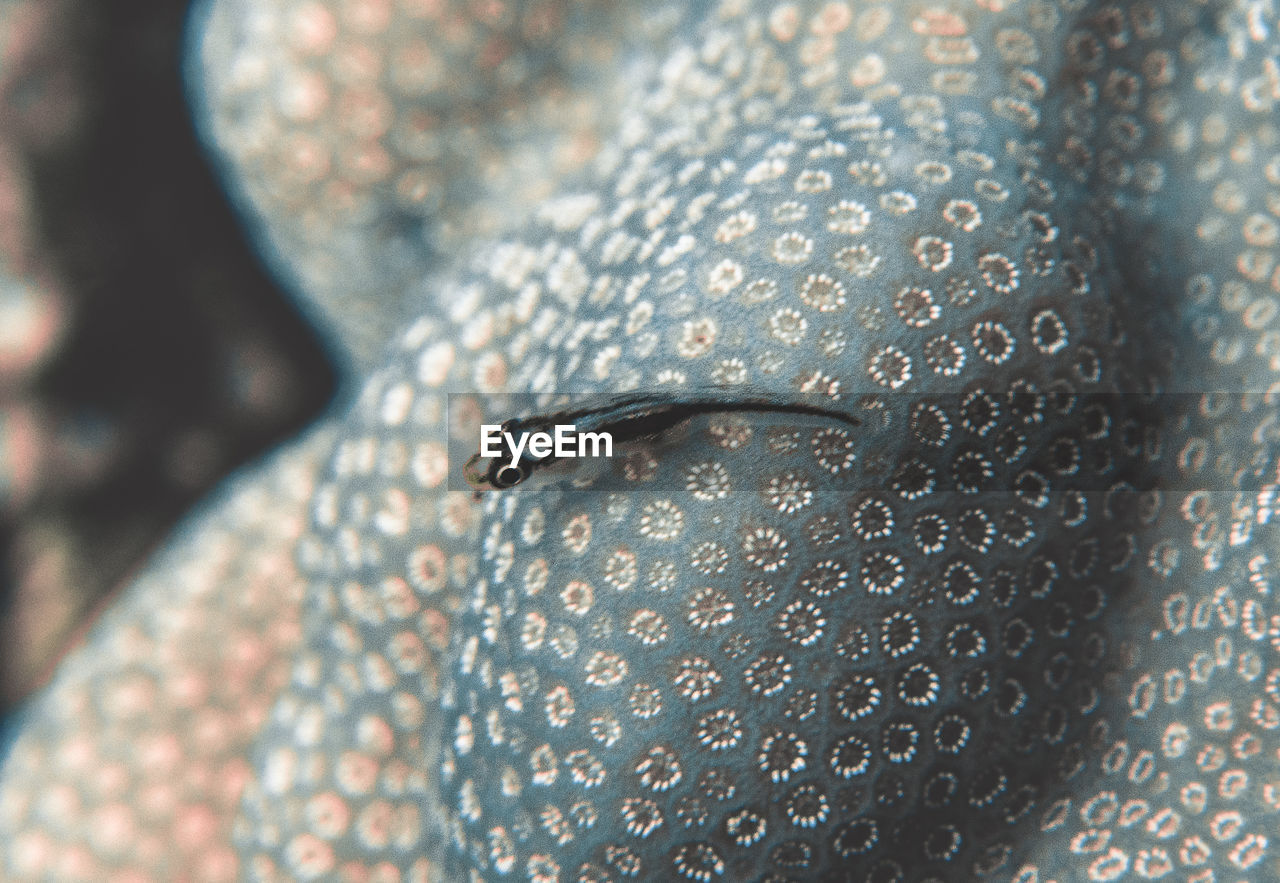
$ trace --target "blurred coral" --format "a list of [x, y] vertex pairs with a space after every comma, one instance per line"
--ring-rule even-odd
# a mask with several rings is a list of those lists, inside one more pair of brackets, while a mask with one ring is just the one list
[[332, 370], [308, 332], [257, 267], [202, 159], [185, 116], [179, 61], [185, 3], [160, 0], [103, 5], [73, 0], [4, 0], [0, 5], [0, 714], [44, 677], [83, 623], [189, 505], [230, 470], [315, 415], [332, 389]]

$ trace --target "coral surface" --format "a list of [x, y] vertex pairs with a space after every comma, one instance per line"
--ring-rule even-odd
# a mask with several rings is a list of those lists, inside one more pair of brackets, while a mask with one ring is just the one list
[[[1280, 452], [1280, 129], [1280, 12], [1272, 2], [978, 0], [926, 3], [728, 1], [706, 4], [404, 0], [216, 0], [199, 15], [191, 73], [201, 125], [240, 207], [278, 272], [345, 355], [350, 404], [222, 492], [181, 530], [36, 701], [0, 778], [0, 858], [15, 879], [690, 880], [1276, 880], [1280, 784], [1280, 613], [1275, 604]], [[825, 404], [856, 418], [856, 427], [810, 414], [715, 412], [619, 450], [611, 470], [567, 470], [507, 491], [472, 494], [456, 477], [479, 424], [513, 416], [517, 392], [537, 395], [540, 408], [619, 394]]]

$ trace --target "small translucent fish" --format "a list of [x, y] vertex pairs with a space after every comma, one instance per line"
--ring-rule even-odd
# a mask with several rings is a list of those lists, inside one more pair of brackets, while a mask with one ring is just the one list
[[[609, 433], [615, 443], [656, 437], [690, 418], [706, 414], [732, 412], [784, 413], [830, 419], [854, 426], [862, 422], [850, 414], [820, 406], [763, 397], [737, 399], [711, 395], [677, 397], [650, 395], [616, 399], [605, 405], [590, 408], [568, 409], [538, 415], [508, 419], [501, 424], [502, 438], [533, 432], [552, 432], [557, 425], [573, 425], [576, 433]], [[557, 456], [533, 457], [526, 447], [517, 459], [509, 447], [504, 446], [503, 454], [496, 458], [485, 457], [482, 453], [475, 453], [464, 466], [464, 476], [469, 485], [478, 490], [511, 488], [527, 480], [536, 470], [560, 461]]]

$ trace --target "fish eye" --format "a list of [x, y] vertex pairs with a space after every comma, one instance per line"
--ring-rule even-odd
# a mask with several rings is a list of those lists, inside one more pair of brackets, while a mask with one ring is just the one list
[[491, 482], [492, 486], [498, 489], [506, 489], [516, 486], [529, 476], [530, 470], [522, 465], [518, 466], [507, 464], [501, 466], [492, 473]]

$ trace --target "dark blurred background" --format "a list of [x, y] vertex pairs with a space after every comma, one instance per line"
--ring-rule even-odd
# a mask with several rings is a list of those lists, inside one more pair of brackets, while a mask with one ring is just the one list
[[180, 70], [187, 2], [183, 0], [0, 0], [0, 719], [43, 680], [111, 593], [137, 569], [185, 511], [229, 472], [295, 433], [323, 410], [335, 390], [335, 372], [310, 331], [256, 261], [196, 142], [185, 106]]

